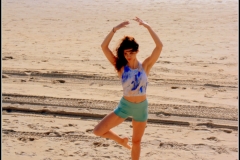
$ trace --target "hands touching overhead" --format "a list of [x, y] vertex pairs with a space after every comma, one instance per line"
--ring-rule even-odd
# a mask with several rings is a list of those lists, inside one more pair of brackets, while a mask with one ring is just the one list
[[[113, 26], [113, 31], [114, 33], [118, 30], [125, 27], [130, 24], [129, 21], [125, 21], [123, 22], [118, 25], [114, 27]], [[140, 24], [138, 25], [142, 25], [146, 28], [149, 28], [150, 27], [149, 24], [137, 17], [134, 19], [132, 19]]]
[[142, 25], [146, 28], [150, 27], [149, 24], [137, 17], [134, 19], [132, 19], [139, 23], [139, 25]]

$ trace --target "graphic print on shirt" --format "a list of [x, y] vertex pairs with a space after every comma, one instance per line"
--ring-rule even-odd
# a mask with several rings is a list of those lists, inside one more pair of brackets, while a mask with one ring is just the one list
[[138, 66], [142, 68], [135, 69], [131, 69], [129, 66], [125, 66], [124, 69], [122, 76], [122, 84], [123, 88], [124, 96], [134, 96], [141, 95], [146, 93], [147, 83], [147, 77], [142, 67], [141, 66], [141, 64]]
[[122, 75], [122, 82], [125, 83], [131, 76], [131, 71], [129, 67], [124, 67], [124, 71]]
[[138, 72], [135, 76], [135, 78], [132, 82], [133, 86], [131, 90], [132, 90], [132, 91], [137, 89], [140, 83], [141, 79], [141, 75], [142, 73], [138, 71]]

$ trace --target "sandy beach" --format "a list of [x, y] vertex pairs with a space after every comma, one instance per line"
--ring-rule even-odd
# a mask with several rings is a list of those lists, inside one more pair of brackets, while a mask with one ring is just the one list
[[[130, 1], [108, 0], [104, 1], [94, 0], [54, 0], [50, 1], [44, 0], [2, 0], [2, 156], [3, 160], [58, 160], [62, 159], [73, 160], [130, 160], [130, 151], [107, 139], [96, 137], [92, 132], [95, 125], [107, 114], [115, 108], [123, 94], [121, 84], [114, 69], [108, 61], [101, 50], [100, 44], [113, 27], [126, 20], [131, 21], [129, 26], [116, 32], [109, 47], [114, 50], [119, 40], [125, 35], [134, 36], [140, 46], [138, 58], [141, 62], [150, 55], [154, 47], [154, 42], [147, 30], [132, 20], [136, 15], [150, 24], [162, 41], [164, 46], [159, 59], [153, 67], [148, 78], [149, 121], [142, 140], [142, 146], [141, 159], [156, 160], [238, 160], [238, 0], [186, 0], [176, 1], [158, 0], [150, 1], [136, 0]], [[130, 118], [112, 130], [123, 136], [128, 136], [131, 145], [132, 126]]]

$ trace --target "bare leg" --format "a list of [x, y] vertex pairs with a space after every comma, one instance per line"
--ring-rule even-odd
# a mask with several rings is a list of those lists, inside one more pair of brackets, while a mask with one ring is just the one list
[[118, 116], [113, 112], [111, 112], [111, 113], [104, 117], [100, 123], [94, 128], [93, 133], [98, 136], [111, 139], [115, 141], [121, 145], [129, 149], [131, 149], [131, 146], [128, 145], [128, 138], [122, 138], [120, 137], [116, 134], [110, 130], [112, 128], [122, 123], [125, 119]]
[[143, 122], [139, 122], [132, 120], [133, 130], [132, 145], [132, 151], [131, 156], [132, 154], [132, 160], [139, 160], [140, 156], [141, 146], [141, 140], [144, 133], [147, 122], [148, 121]]

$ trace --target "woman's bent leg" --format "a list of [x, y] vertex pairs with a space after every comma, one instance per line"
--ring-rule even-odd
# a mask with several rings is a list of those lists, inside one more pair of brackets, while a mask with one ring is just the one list
[[111, 113], [104, 117], [98, 125], [94, 128], [93, 133], [98, 136], [105, 137], [103, 138], [108, 138], [113, 140], [125, 147], [129, 149], [131, 149], [131, 146], [128, 145], [128, 138], [122, 138], [120, 137], [116, 134], [110, 130], [112, 128], [122, 123], [125, 119], [118, 116], [113, 112], [111, 112]]

